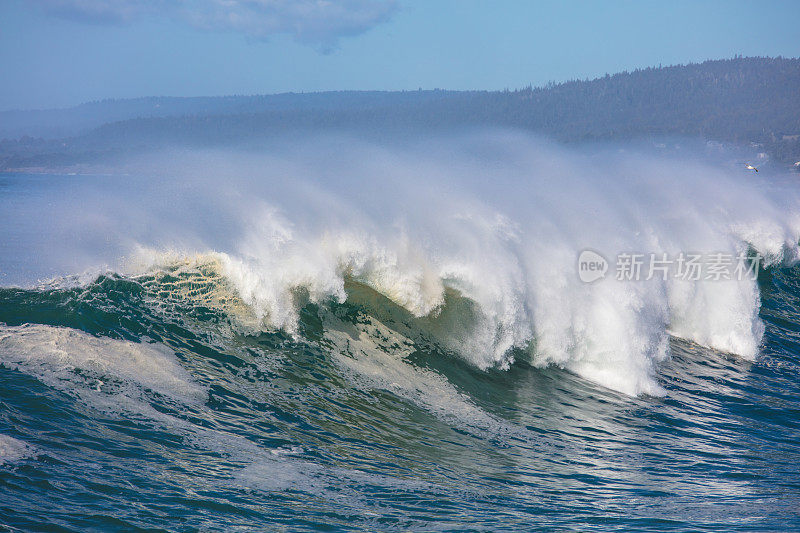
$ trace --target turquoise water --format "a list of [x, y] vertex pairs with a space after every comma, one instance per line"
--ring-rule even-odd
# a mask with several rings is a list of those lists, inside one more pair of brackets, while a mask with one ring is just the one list
[[[513, 347], [511, 364], [482, 367], [441, 339], [479, 313], [470, 297], [447, 288], [441, 309], [430, 315], [415, 313], [370, 276], [344, 275], [344, 297], [314, 297], [314, 285], [291, 289], [296, 318], [285, 327], [265, 327], [218, 259], [172, 260], [131, 274], [109, 270], [45, 284], [19, 283], [23, 274], [54, 275], [47, 263], [65, 232], [52, 211], [31, 224], [30, 206], [85, 196], [74, 180], [15, 175], [2, 178], [3, 219], [16, 221], [3, 240], [5, 287], [0, 288], [0, 528], [55, 531], [200, 530], [374, 531], [379, 530], [596, 530], [649, 531], [800, 530], [800, 267], [776, 265], [759, 272], [760, 316], [765, 329], [755, 359], [723, 352], [674, 335], [668, 338], [668, 356], [653, 363], [659, 394], [630, 394], [600, 385], [591, 375], [564, 364], [541, 364], [536, 347]], [[78, 259], [60, 256], [62, 270], [78, 272]], [[104, 239], [101, 253], [113, 256], [118, 245]], [[104, 178], [78, 178], [77, 182], [100, 188]]]

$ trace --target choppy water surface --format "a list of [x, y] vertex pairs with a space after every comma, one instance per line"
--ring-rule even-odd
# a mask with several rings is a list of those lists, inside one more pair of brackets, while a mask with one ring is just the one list
[[[698, 287], [691, 298], [669, 286], [624, 289], [613, 279], [587, 290], [567, 271], [562, 284], [537, 285], [530, 277], [547, 271], [545, 258], [527, 256], [537, 235], [512, 217], [487, 230], [474, 215], [460, 227], [477, 240], [451, 240], [455, 225], [429, 233], [414, 251], [375, 237], [352, 244], [330, 223], [323, 238], [296, 222], [283, 232], [275, 217], [245, 242], [253, 254], [216, 244], [198, 255], [168, 252], [137, 266], [36, 284], [0, 287], [0, 525], [18, 529], [117, 530], [396, 530], [776, 530], [800, 528], [800, 332], [800, 269], [790, 261], [793, 218], [765, 212], [744, 232], [729, 197], [718, 208], [750, 248], [785, 250], [753, 283]], [[1, 261], [8, 278], [46, 265], [37, 262], [65, 231], [46, 213], [39, 230], [31, 223], [30, 204], [85, 195], [76, 182], [98, 187], [98, 178], [77, 178], [69, 187], [19, 175], [2, 177], [3, 219], [16, 220], [3, 249], [30, 252]], [[664, 217], [649, 228], [662, 242], [679, 241], [683, 226]], [[599, 306], [610, 301], [623, 310], [613, 316], [579, 311], [576, 301]], [[109, 236], [100, 248], [113, 255], [125, 244]], [[726, 231], [711, 222], [702, 230], [709, 239]], [[675, 327], [701, 310], [711, 319]], [[620, 333], [627, 333], [631, 352], [618, 353]], [[560, 249], [552, 248], [551, 265], [561, 261]], [[417, 238], [412, 226], [403, 238]], [[565, 341], [557, 350], [553, 334]]]

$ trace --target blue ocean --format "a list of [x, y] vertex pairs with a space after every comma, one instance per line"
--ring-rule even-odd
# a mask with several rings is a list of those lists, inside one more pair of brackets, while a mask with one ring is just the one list
[[[147, 154], [77, 173], [0, 174], [0, 531], [800, 531], [800, 180], [787, 169], [747, 172], [733, 154], [663, 153], [628, 147], [567, 148], [515, 133], [493, 132], [387, 146], [338, 137], [261, 150], [190, 150]], [[581, 280], [579, 255], [587, 249], [609, 263], [598, 279]], [[711, 258], [747, 258], [748, 273], [710, 271]], [[681, 274], [677, 258], [689, 253], [702, 257], [696, 277]], [[640, 271], [621, 270], [622, 258], [644, 258]], [[662, 259], [663, 271], [648, 268], [653, 256]]]

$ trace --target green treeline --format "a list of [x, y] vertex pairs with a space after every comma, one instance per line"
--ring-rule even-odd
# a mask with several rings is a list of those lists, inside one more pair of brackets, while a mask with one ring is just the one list
[[[578, 142], [685, 136], [738, 144], [757, 143], [776, 160], [789, 163], [800, 159], [800, 58], [736, 58], [689, 65], [641, 69], [584, 81], [575, 81], [510, 91], [465, 91], [341, 92], [210, 98], [158, 98], [99, 102], [60, 112], [58, 119], [68, 125], [70, 111], [79, 120], [82, 107], [92, 113], [92, 121], [102, 122], [104, 117], [119, 118], [74, 135], [52, 139], [25, 137], [0, 141], [0, 168], [79, 162], [112, 153], [146, 149], [173, 143], [185, 145], [222, 145], [316, 132], [339, 131], [366, 137], [413, 135], [423, 132], [458, 131], [472, 127], [511, 127], [535, 132], [563, 142]], [[44, 110], [34, 117], [41, 123], [48, 121]], [[26, 112], [17, 112], [14, 119], [23, 124]]]

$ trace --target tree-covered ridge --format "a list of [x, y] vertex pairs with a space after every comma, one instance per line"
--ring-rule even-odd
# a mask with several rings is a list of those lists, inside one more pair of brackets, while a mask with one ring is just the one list
[[531, 124], [545, 118], [540, 113], [549, 108], [553, 110], [551, 128], [565, 138], [573, 139], [584, 136], [621, 136], [647, 134], [684, 134], [742, 141], [767, 140], [763, 135], [800, 133], [800, 59], [738, 58], [731, 60], [709, 61], [699, 64], [638, 70], [608, 76], [587, 82], [570, 82], [546, 88], [517, 92], [518, 97], [531, 99], [536, 105], [519, 107], [526, 114], [522, 121]]
[[[686, 136], [733, 143], [756, 143], [775, 158], [786, 163], [800, 160], [800, 58], [738, 58], [694, 64], [643, 69], [581, 81], [574, 81], [512, 91], [470, 91], [345, 92], [193, 99], [176, 99], [172, 104], [179, 113], [166, 116], [149, 115], [105, 124], [82, 135], [53, 141], [27, 139], [0, 143], [0, 161], [7, 168], [49, 160], [63, 162], [128, 150], [146, 149], [167, 143], [217, 145], [309, 132], [340, 131], [369, 137], [414, 134], [424, 131], [448, 131], [485, 126], [522, 128], [566, 142]], [[132, 101], [104, 102], [107, 107], [130, 105]]]

